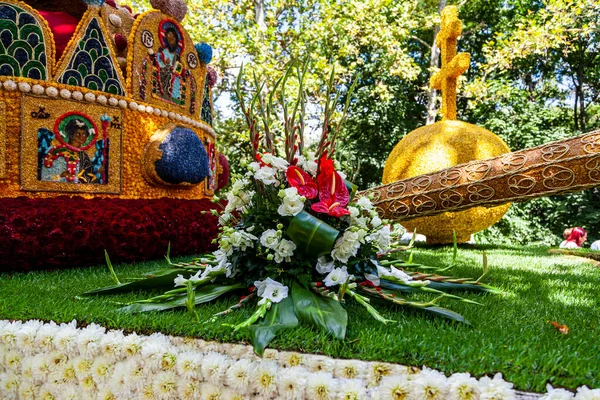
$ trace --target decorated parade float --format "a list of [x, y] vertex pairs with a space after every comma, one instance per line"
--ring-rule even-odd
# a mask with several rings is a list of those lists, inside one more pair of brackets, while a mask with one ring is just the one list
[[[1, 265], [11, 269], [88, 264], [106, 255], [108, 270], [93, 288], [69, 287], [69, 302], [88, 304], [113, 296], [103, 322], [118, 330], [108, 330], [91, 317], [76, 323], [65, 309], [61, 321], [36, 320], [20, 321], [0, 320], [0, 395], [4, 398], [78, 399], [82, 398], [219, 399], [271, 398], [294, 399], [508, 399], [531, 396], [517, 392], [498, 370], [455, 371], [449, 376], [421, 364], [410, 366], [391, 363], [400, 356], [386, 351], [376, 359], [362, 352], [360, 338], [347, 338], [347, 333], [362, 323], [352, 312], [380, 326], [400, 326], [406, 318], [430, 318], [461, 336], [470, 322], [452, 307], [468, 310], [506, 295], [488, 279], [488, 261], [484, 252], [478, 276], [453, 276], [458, 242], [499, 220], [512, 202], [600, 185], [600, 132], [514, 153], [490, 131], [456, 120], [456, 79], [469, 65], [468, 55], [455, 53], [461, 26], [455, 6], [444, 9], [438, 45], [442, 50], [442, 70], [431, 83], [443, 93], [442, 121], [409, 133], [387, 159], [382, 186], [361, 192], [339, 170], [335, 162], [336, 142], [350, 105], [354, 84], [348, 88], [345, 104], [340, 104], [333, 71], [328, 82], [321, 137], [315, 153], [305, 152], [303, 135], [305, 116], [303, 78], [309, 63], [291, 62], [276, 84], [257, 83], [252, 90], [245, 91], [240, 70], [236, 93], [246, 120], [254, 160], [233, 183], [224, 203], [210, 202], [227, 161], [217, 156], [212, 127], [210, 46], [194, 43], [179, 23], [185, 15], [185, 2], [156, 2], [157, 9], [135, 16], [115, 3], [90, 4], [64, 33], [61, 23], [78, 13], [77, 7], [42, 11], [41, 5], [6, 0], [0, 1], [2, 72], [0, 147]], [[429, 266], [414, 262], [409, 247], [396, 245], [391, 223], [398, 222], [427, 233], [433, 243], [455, 243], [450, 265]], [[111, 260], [154, 258], [166, 254], [166, 265], [136, 275], [114, 269]], [[297, 340], [314, 330], [321, 332], [308, 350], [289, 342], [279, 351], [267, 348], [276, 338]], [[353, 351], [346, 360], [311, 353], [332, 347]], [[600, 391], [578, 383], [576, 398], [599, 399]], [[197, 338], [226, 325], [223, 342], [208, 342]], [[185, 336], [164, 336], [181, 328], [159, 324], [174, 312]], [[547, 398], [573, 398], [575, 393], [549, 386]], [[390, 339], [383, 334], [363, 340], [388, 343]], [[173, 260], [172, 254], [196, 254], [195, 258]], [[143, 323], [136, 334], [128, 322]], [[404, 341], [399, 329], [392, 340]], [[211, 318], [199, 318], [207, 308]]]

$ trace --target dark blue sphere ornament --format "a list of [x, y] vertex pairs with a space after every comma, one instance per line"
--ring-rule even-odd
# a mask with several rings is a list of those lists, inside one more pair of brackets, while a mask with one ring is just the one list
[[158, 186], [192, 186], [201, 183], [209, 174], [209, 162], [206, 150], [201, 140], [192, 129], [170, 124], [155, 133], [147, 146], [142, 160], [144, 177], [151, 183]]
[[89, 6], [100, 7], [104, 4], [105, 1], [103, 0], [83, 0], [83, 2]]
[[213, 53], [212, 47], [203, 41], [202, 43], [196, 44], [195, 47], [196, 50], [200, 61], [204, 64], [209, 64], [212, 59]]

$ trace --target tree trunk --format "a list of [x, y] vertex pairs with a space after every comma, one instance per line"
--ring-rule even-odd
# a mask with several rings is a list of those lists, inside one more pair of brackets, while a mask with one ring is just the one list
[[[435, 123], [436, 117], [439, 109], [437, 101], [437, 90], [430, 87], [427, 94], [427, 113], [426, 126]], [[440, 49], [437, 47], [436, 42], [437, 36], [440, 30], [439, 24], [434, 29], [433, 41], [431, 46], [430, 61], [430, 73], [429, 77], [430, 81], [434, 74], [433, 69], [438, 66], [440, 57]], [[446, 5], [447, 0], [439, 0], [438, 13], [442, 11]]]
[[256, 23], [261, 31], [266, 31], [267, 28], [265, 20], [265, 7], [264, 0], [254, 0], [255, 6], [255, 19]]
[[585, 133], [586, 125], [586, 109], [585, 104], [584, 85], [585, 77], [584, 73], [585, 53], [585, 48], [584, 44], [580, 40], [579, 51], [579, 61], [577, 71], [578, 88], [579, 106], [579, 126], [581, 131]]

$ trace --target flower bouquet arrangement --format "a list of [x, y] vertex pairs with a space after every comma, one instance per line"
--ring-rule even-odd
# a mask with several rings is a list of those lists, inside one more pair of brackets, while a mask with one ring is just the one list
[[[348, 320], [345, 304], [355, 300], [381, 323], [395, 322], [382, 316], [372, 304], [387, 303], [410, 307], [466, 323], [461, 315], [437, 305], [444, 298], [476, 303], [447, 292], [455, 291], [498, 292], [494, 288], [468, 278], [458, 278], [414, 271], [415, 267], [428, 268], [397, 257], [398, 248], [391, 248], [393, 238], [388, 221], [381, 219], [368, 197], [362, 196], [337, 168], [334, 160], [336, 139], [346, 118], [356, 81], [347, 89], [345, 105], [338, 107], [340, 92], [335, 89], [333, 71], [328, 82], [321, 139], [314, 153], [304, 152], [305, 91], [302, 84], [307, 65], [293, 63], [270, 91], [254, 76], [254, 94], [248, 99], [241, 91], [241, 70], [237, 82], [237, 94], [247, 122], [254, 161], [248, 165], [246, 174], [234, 182], [227, 196], [227, 203], [219, 217], [218, 250], [187, 263], [172, 264], [168, 268], [131, 282], [121, 283], [113, 272], [116, 285], [91, 291], [87, 295], [113, 293], [175, 284], [175, 288], [155, 297], [126, 305], [122, 311], [139, 312], [186, 307], [195, 316], [195, 306], [235, 291], [245, 291], [239, 302], [214, 317], [212, 321], [242, 307], [253, 307], [255, 311], [246, 321], [232, 327], [236, 330], [248, 328], [256, 354], [261, 355], [268, 344], [281, 330], [307, 323], [322, 329], [339, 339], [345, 339]], [[429, 301], [412, 301], [407, 298], [411, 293], [432, 293], [435, 297]], [[296, 94], [293, 101], [287, 101], [286, 88], [292, 74]], [[277, 155], [276, 135], [284, 135], [282, 155]], [[276, 120], [282, 114], [283, 122]]]

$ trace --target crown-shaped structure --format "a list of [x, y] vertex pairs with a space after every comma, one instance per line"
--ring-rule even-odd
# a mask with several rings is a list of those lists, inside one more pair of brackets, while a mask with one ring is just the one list
[[23, 196], [34, 197], [53, 197], [60, 194], [76, 193], [84, 197], [156, 198], [166, 197], [192, 199], [212, 196], [217, 184], [217, 155], [215, 149], [216, 134], [212, 128], [212, 88], [216, 74], [207, 67], [213, 53], [209, 45], [195, 43], [180, 23], [186, 8], [170, 7], [178, 1], [161, 1], [164, 7], [137, 15], [113, 1], [86, 1], [87, 6], [69, 1], [57, 2], [0, 0], [0, 21], [4, 27], [0, 35], [0, 198]]

